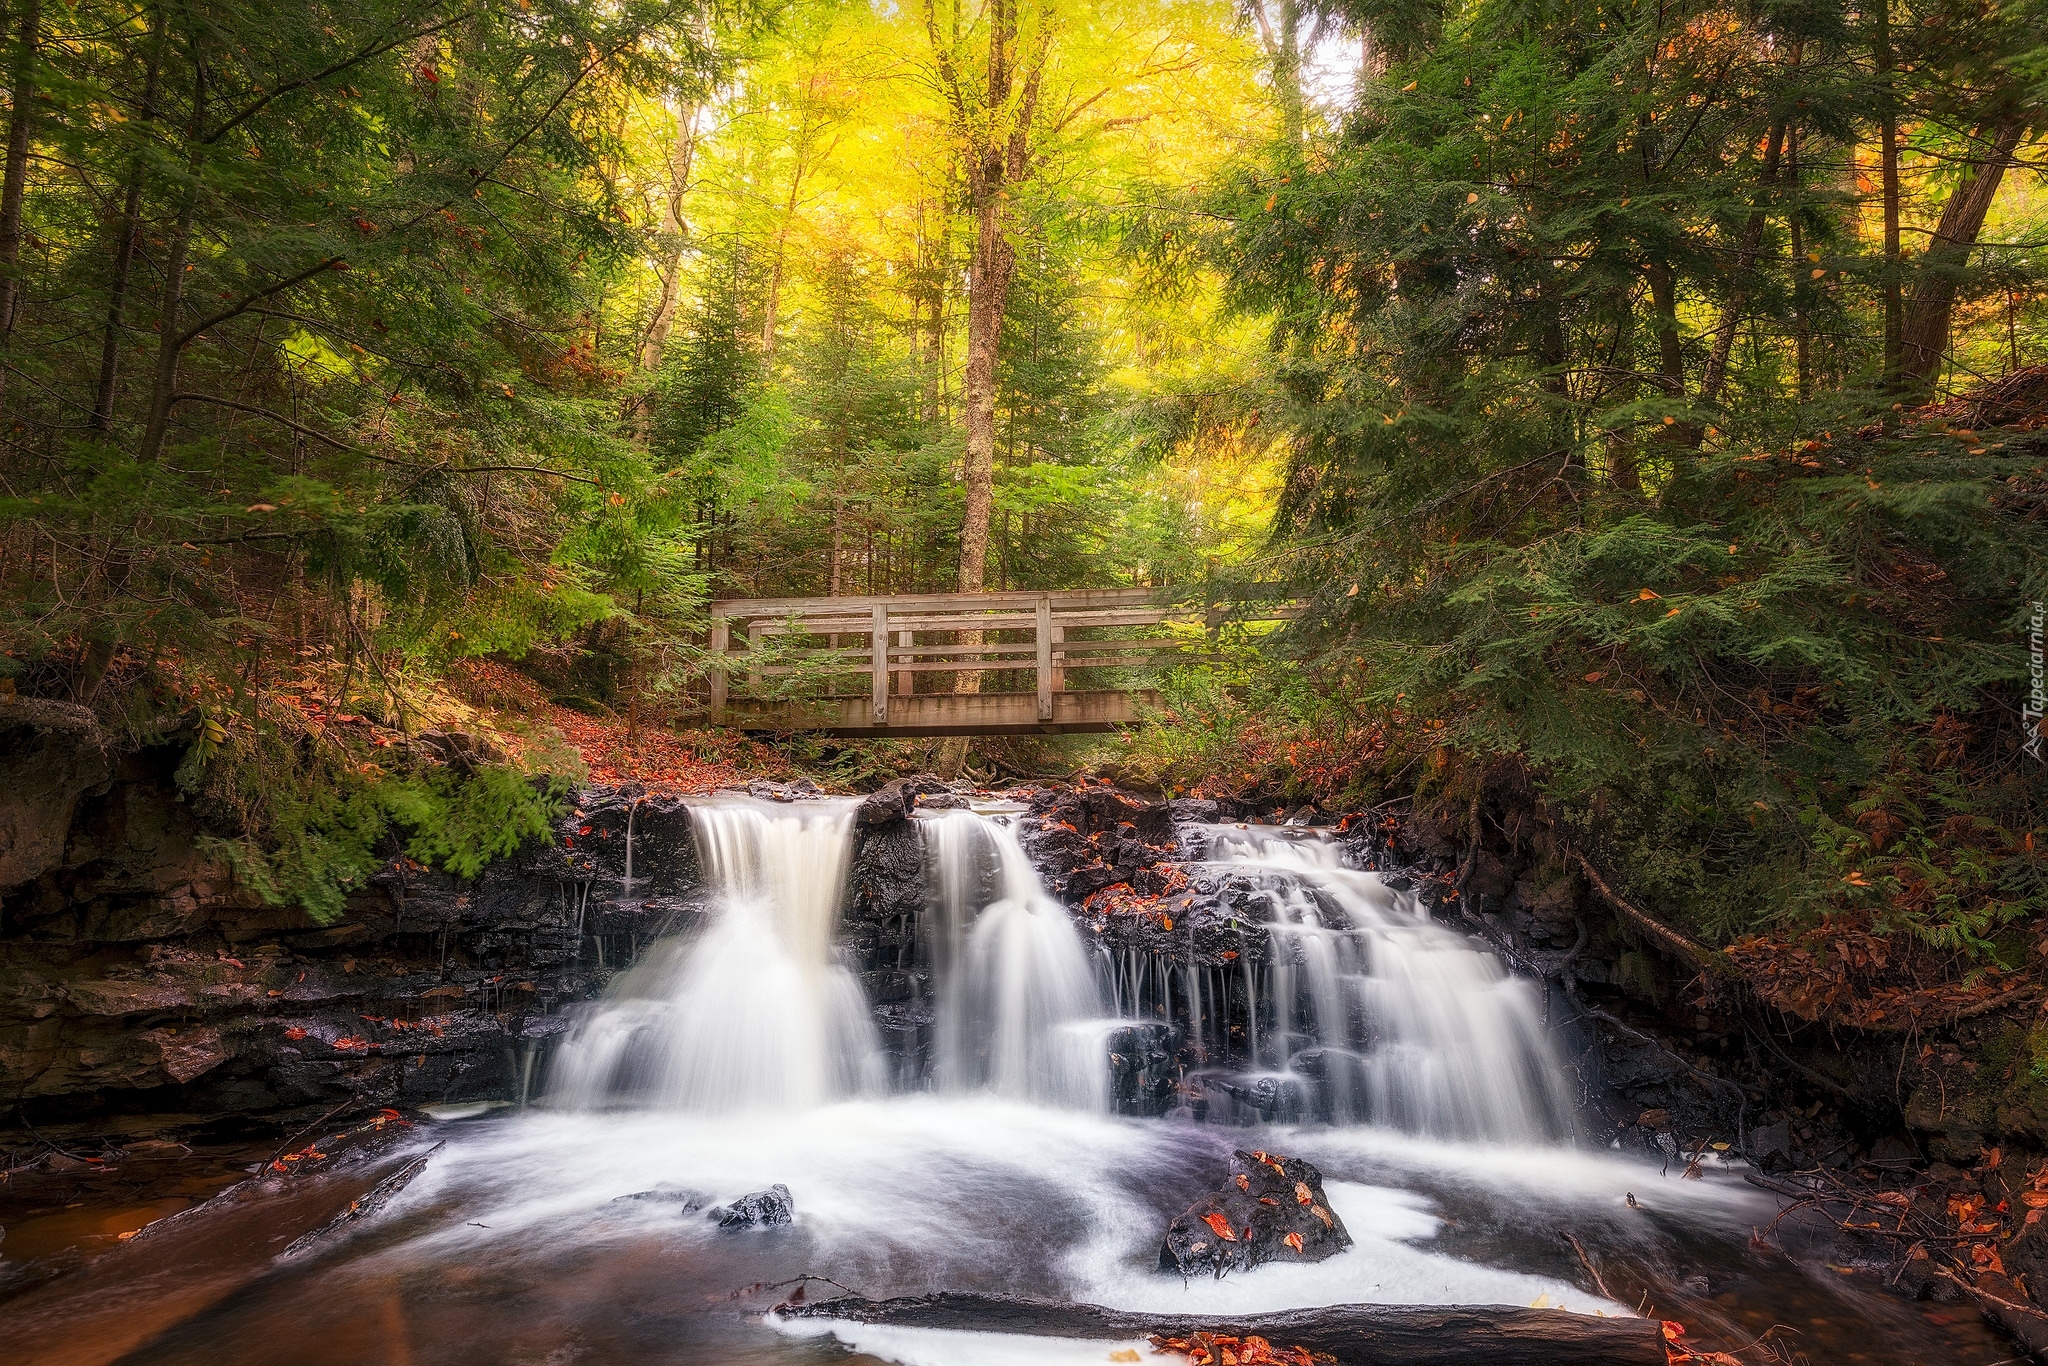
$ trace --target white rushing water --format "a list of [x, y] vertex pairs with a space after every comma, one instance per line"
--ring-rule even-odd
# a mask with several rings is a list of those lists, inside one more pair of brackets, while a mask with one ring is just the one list
[[690, 1110], [805, 1109], [882, 1088], [881, 1048], [858, 981], [836, 958], [835, 943], [855, 802], [780, 804], [731, 798], [691, 804], [691, 825], [714, 903], [697, 933], [664, 940], [613, 983], [604, 1006], [583, 1021], [562, 1046], [551, 1071], [551, 1097], [560, 1105], [584, 1109], [624, 1095]]
[[1006, 1097], [1095, 1110], [1107, 1109], [1104, 1008], [1086, 948], [1066, 908], [1048, 894], [1009, 824], [971, 811], [953, 810], [922, 818], [932, 890], [923, 936], [935, 976], [934, 1083], [941, 1090], [961, 1092], [985, 1089]]
[[1251, 1012], [1253, 1065], [1284, 1086], [1319, 1087], [1336, 1122], [1369, 1122], [1432, 1137], [1539, 1142], [1568, 1137], [1574, 1105], [1561, 1055], [1552, 1041], [1539, 994], [1467, 937], [1431, 920], [1415, 896], [1391, 889], [1379, 874], [1343, 867], [1338, 846], [1312, 833], [1264, 827], [1216, 826], [1207, 829], [1208, 853], [1218, 871], [1250, 877], [1264, 910], [1272, 957]]

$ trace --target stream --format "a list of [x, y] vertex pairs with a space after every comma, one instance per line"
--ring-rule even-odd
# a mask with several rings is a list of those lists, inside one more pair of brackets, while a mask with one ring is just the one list
[[[1539, 990], [1312, 832], [1222, 826], [1198, 832], [1207, 864], [1256, 884], [1274, 952], [1263, 969], [1166, 982], [1091, 946], [1067, 910], [1043, 890], [1003, 809], [920, 813], [933, 894], [917, 935], [932, 970], [930, 1066], [908, 1080], [884, 1050], [857, 978], [833, 945], [854, 830], [852, 802], [777, 804], [732, 797], [692, 806], [699, 855], [719, 894], [701, 926], [650, 947], [563, 1040], [531, 1107], [445, 1114], [406, 1143], [433, 1152], [419, 1175], [349, 1234], [307, 1255], [281, 1258], [263, 1241], [212, 1237], [185, 1215], [187, 1249], [119, 1285], [91, 1270], [0, 1306], [0, 1332], [40, 1346], [24, 1360], [225, 1363], [898, 1363], [902, 1366], [1062, 1366], [1149, 1347], [806, 1320], [778, 1321], [767, 1312], [805, 1274], [812, 1300], [847, 1290], [878, 1298], [943, 1290], [1063, 1298], [1152, 1313], [1229, 1314], [1346, 1303], [1504, 1305], [1682, 1320], [1700, 1349], [1740, 1350], [1776, 1327], [1765, 1361], [1986, 1366], [2014, 1355], [1973, 1313], [1887, 1296], [1869, 1276], [1758, 1242], [1781, 1202], [1743, 1180], [1744, 1163], [1708, 1153], [1692, 1173], [1608, 1148], [1576, 1123], [1575, 1092]], [[1157, 1268], [1165, 1223], [1218, 1183], [1232, 1149], [1256, 1147], [1313, 1162], [1354, 1245], [1327, 1260], [1185, 1279]], [[1178, 1015], [1182, 1028], [1213, 1031], [1212, 1065], [1184, 1087], [1209, 1102], [1146, 1119], [1111, 1113], [1104, 1053], [1122, 1029]], [[722, 1231], [702, 1210], [779, 1184], [791, 1192], [793, 1224]], [[1231, 1035], [1224, 1000], [1251, 1005], [1245, 1034]]]

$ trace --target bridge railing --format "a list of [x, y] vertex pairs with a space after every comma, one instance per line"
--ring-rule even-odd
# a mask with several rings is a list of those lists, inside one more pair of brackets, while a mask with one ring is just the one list
[[[1016, 729], [1101, 729], [1133, 717], [1129, 687], [1078, 691], [1068, 688], [1069, 671], [1170, 665], [1204, 658], [1222, 614], [1216, 608], [1175, 603], [1171, 590], [1140, 588], [911, 595], [722, 600], [711, 603], [711, 711], [713, 722], [757, 729], [885, 730], [931, 734]], [[920, 675], [977, 674], [974, 689], [917, 687]], [[866, 687], [849, 698], [838, 690], [861, 675]], [[1031, 705], [1015, 683], [1023, 678], [1035, 686]], [[824, 696], [791, 696], [823, 685]], [[1292, 614], [1282, 607], [1261, 613], [1268, 618]]]

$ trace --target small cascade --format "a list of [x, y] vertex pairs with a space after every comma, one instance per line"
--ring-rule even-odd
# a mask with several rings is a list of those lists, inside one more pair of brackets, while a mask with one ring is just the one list
[[933, 890], [923, 936], [933, 973], [936, 997], [934, 1082], [938, 1089], [955, 1092], [985, 1089], [1003, 1096], [1095, 1110], [1107, 1109], [1107, 1074], [1103, 1042], [1111, 1028], [1087, 950], [1065, 907], [1050, 897], [1009, 825], [972, 811], [954, 810], [921, 817]]
[[734, 797], [690, 805], [691, 825], [714, 900], [704, 923], [695, 933], [663, 941], [614, 982], [604, 1003], [567, 1038], [552, 1069], [550, 1097], [559, 1104], [584, 1108], [628, 1096], [700, 1111], [809, 1107], [881, 1087], [881, 1051], [859, 983], [837, 958], [834, 937], [851, 844], [853, 802], [779, 804]]
[[[1268, 828], [1211, 827], [1208, 855], [1217, 871], [1250, 878], [1272, 952], [1262, 980], [1244, 976], [1249, 1033], [1243, 1044], [1264, 1095], [1314, 1094], [1317, 1110], [1336, 1122], [1374, 1122], [1433, 1137], [1533, 1142], [1569, 1136], [1573, 1104], [1562, 1061], [1550, 1039], [1538, 992], [1463, 935], [1432, 921], [1416, 897], [1390, 888], [1378, 874], [1343, 867], [1337, 846], [1312, 834]], [[1201, 983], [1192, 983], [1191, 996], [1200, 1015]]]

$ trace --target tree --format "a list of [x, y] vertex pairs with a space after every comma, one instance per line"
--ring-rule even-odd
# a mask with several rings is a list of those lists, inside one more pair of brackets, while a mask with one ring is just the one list
[[961, 533], [958, 590], [980, 592], [985, 581], [993, 496], [998, 354], [1016, 261], [1014, 204], [1037, 168], [1041, 91], [1059, 20], [1050, 0], [994, 0], [972, 19], [961, 0], [924, 0], [924, 22], [937, 78], [952, 124], [973, 230], [969, 270], [967, 348], [963, 385], [965, 518]]

